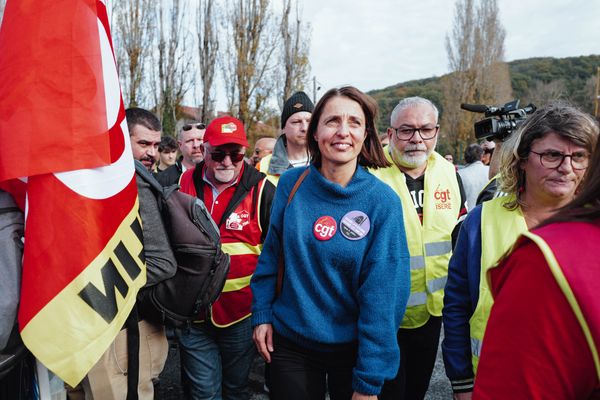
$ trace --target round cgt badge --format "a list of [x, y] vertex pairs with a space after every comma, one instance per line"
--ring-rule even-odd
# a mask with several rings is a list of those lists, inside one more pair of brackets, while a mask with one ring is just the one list
[[334, 236], [337, 231], [337, 223], [332, 217], [328, 216], [322, 216], [318, 218], [313, 227], [313, 233], [316, 238], [321, 241], [325, 241], [330, 239]]
[[343, 216], [340, 225], [341, 232], [344, 237], [349, 240], [359, 240], [363, 238], [367, 235], [370, 230], [370, 221], [368, 216], [362, 211], [355, 210], [349, 212]]

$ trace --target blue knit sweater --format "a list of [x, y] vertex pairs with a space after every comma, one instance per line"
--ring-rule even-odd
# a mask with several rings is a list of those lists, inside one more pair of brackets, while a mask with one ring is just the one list
[[[272, 207], [270, 228], [251, 283], [253, 294], [252, 325], [271, 323], [277, 333], [308, 349], [328, 352], [336, 344], [358, 343], [358, 354], [353, 373], [353, 389], [357, 392], [370, 395], [379, 394], [384, 381], [395, 377], [399, 364], [399, 354], [396, 333], [403, 316], [410, 289], [409, 258], [400, 200], [389, 187], [359, 166], [346, 188], [325, 179], [313, 165], [285, 212], [285, 225], [282, 233], [284, 210], [291, 189], [305, 168], [297, 168], [287, 171], [281, 176]], [[370, 218], [370, 228], [363, 238], [351, 241], [343, 233], [341, 220], [350, 211], [360, 211]], [[318, 240], [314, 232], [316, 220], [324, 216], [330, 216], [337, 222], [337, 232], [328, 240]], [[285, 272], [281, 294], [276, 298], [275, 292], [280, 240], [283, 236], [285, 259]]]

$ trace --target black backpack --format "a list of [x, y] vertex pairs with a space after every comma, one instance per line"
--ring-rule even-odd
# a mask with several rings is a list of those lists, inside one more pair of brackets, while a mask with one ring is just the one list
[[174, 327], [184, 327], [197, 319], [200, 312], [215, 302], [224, 287], [230, 264], [230, 258], [221, 248], [219, 230], [202, 201], [195, 197], [179, 191], [179, 185], [174, 185], [163, 188], [143, 165], [136, 163], [136, 171], [150, 186], [156, 195], [160, 212], [177, 262], [177, 273], [172, 277], [140, 291], [137, 306], [141, 317], [150, 321]]
[[35, 359], [23, 343], [20, 336], [16, 323], [5, 348], [0, 351], [0, 399], [22, 399], [26, 400], [35, 398], [33, 393], [34, 389], [34, 383]]

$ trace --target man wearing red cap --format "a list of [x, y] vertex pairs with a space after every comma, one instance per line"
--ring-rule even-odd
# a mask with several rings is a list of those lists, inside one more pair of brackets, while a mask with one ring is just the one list
[[177, 331], [182, 357], [182, 368], [185, 377], [190, 386], [191, 399], [219, 398], [228, 399], [250, 399], [247, 388], [250, 368], [256, 351], [252, 339], [252, 330], [250, 318], [252, 295], [249, 284], [265, 239], [269, 221], [271, 204], [275, 190], [274, 185], [265, 179], [265, 174], [259, 172], [243, 160], [248, 143], [243, 125], [238, 119], [228, 116], [215, 119], [207, 127], [202, 145], [204, 160], [193, 169], [185, 172], [180, 179], [181, 190], [203, 200], [220, 229], [223, 250], [231, 256], [231, 267], [222, 293], [217, 301], [189, 328]]

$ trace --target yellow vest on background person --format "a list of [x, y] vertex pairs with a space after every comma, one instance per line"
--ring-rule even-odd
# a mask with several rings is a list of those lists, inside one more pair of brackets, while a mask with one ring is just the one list
[[529, 231], [520, 207], [511, 211], [506, 209], [503, 204], [514, 200], [514, 196], [506, 196], [497, 198], [484, 202], [482, 206], [481, 223], [481, 263], [478, 304], [470, 320], [471, 347], [473, 371], [476, 375], [483, 338], [493, 302], [488, 282], [486, 278], [488, 270], [495, 265], [498, 261], [515, 243], [521, 233]]
[[384, 151], [392, 166], [369, 171], [390, 186], [400, 197], [403, 210], [405, 227], [410, 255], [411, 291], [401, 328], [417, 328], [424, 325], [428, 320], [430, 315], [441, 316], [443, 305], [443, 295], [448, 273], [448, 264], [452, 251], [451, 234], [457, 222], [461, 207], [461, 197], [455, 167], [436, 152], [432, 152], [428, 159], [424, 179], [423, 222], [422, 225], [405, 181], [405, 176], [394, 163], [386, 146]]
[[277, 186], [280, 176], [281, 175], [269, 174], [268, 171], [269, 167], [272, 156], [272, 154], [268, 154], [260, 160], [259, 165], [259, 171], [265, 174], [266, 175], [268, 180], [276, 186]]

